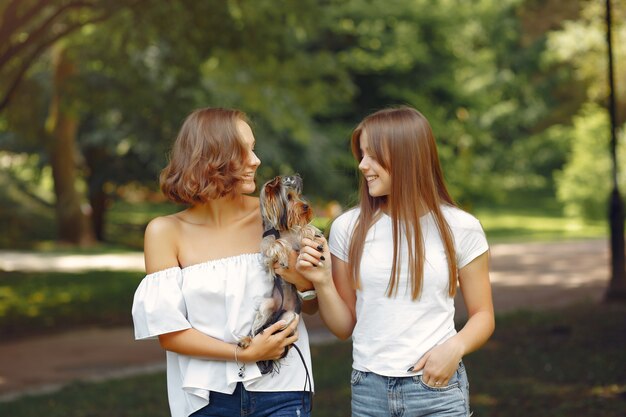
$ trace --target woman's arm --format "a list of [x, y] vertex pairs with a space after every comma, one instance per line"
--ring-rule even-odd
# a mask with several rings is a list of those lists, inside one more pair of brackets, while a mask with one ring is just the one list
[[312, 282], [316, 289], [319, 309], [322, 319], [331, 332], [343, 340], [350, 337], [356, 323], [355, 305], [356, 301], [356, 294], [349, 277], [348, 264], [336, 257], [330, 255], [327, 243], [323, 236], [314, 240], [308, 239], [303, 239], [301, 252], [297, 263], [297, 269], [303, 274], [305, 278]]
[[[178, 229], [176, 220], [170, 217], [158, 217], [151, 221], [147, 226], [144, 238], [144, 255], [147, 274], [179, 266], [178, 257]], [[159, 335], [160, 344], [164, 349], [182, 354], [221, 360], [235, 360], [235, 345], [213, 338], [195, 329], [192, 328]], [[285, 322], [278, 322], [254, 338], [246, 349], [240, 349], [236, 358], [241, 361], [254, 361], [279, 359], [284, 352], [285, 347], [297, 341], [298, 335], [296, 328], [299, 320], [295, 321], [283, 331], [279, 331]]]
[[492, 334], [495, 328], [495, 323], [489, 274], [488, 251], [479, 256], [459, 271], [459, 281], [464, 300], [468, 311], [468, 319], [462, 330], [442, 344], [435, 347], [425, 354], [414, 367], [414, 372], [424, 368], [423, 379], [426, 384], [433, 385], [438, 382], [445, 386], [457, 368], [462, 357], [476, 350], [486, 342]]
[[463, 347], [463, 356], [476, 350], [482, 346], [489, 338], [495, 329], [495, 320], [491, 288], [489, 276], [489, 255], [486, 251], [459, 271], [459, 281], [462, 293], [468, 312], [468, 320], [463, 328], [456, 336]]
[[[225, 342], [206, 335], [192, 328], [184, 330], [160, 335], [159, 340], [162, 347], [166, 350], [186, 355], [221, 360], [235, 360], [235, 351], [237, 345]], [[277, 360], [284, 354], [285, 348], [298, 340], [297, 326], [299, 321], [299, 317], [283, 330], [281, 330], [285, 323], [281, 320], [266, 329], [252, 339], [250, 345], [244, 349], [239, 348], [236, 359], [241, 362], [251, 362], [265, 360]]]

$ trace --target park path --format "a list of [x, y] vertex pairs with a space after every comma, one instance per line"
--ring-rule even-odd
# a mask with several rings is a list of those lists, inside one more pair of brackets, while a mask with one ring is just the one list
[[[96, 381], [164, 370], [164, 354], [156, 341], [134, 342], [132, 328], [128, 327], [82, 329], [49, 336], [40, 336], [16, 341], [0, 342], [0, 401], [7, 401], [26, 394], [35, 394], [54, 391], [72, 381]], [[609, 263], [608, 242], [604, 240], [587, 240], [583, 241], [549, 243], [509, 243], [491, 245], [491, 277], [496, 313], [503, 313], [522, 309], [531, 310], [556, 308], [579, 302], [597, 302], [602, 299], [609, 277]], [[38, 254], [10, 251], [0, 251], [0, 270], [43, 271], [70, 271], [94, 269], [107, 270], [143, 270], [142, 253], [91, 255], [64, 255]], [[335, 340], [324, 328], [318, 315], [305, 317], [312, 343], [324, 343]], [[458, 316], [464, 316], [464, 309], [459, 301]]]

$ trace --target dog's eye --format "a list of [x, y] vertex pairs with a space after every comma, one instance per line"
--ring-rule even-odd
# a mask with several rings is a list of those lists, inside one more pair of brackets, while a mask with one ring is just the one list
[[289, 194], [288, 193], [287, 198], [290, 202], [292, 200], [292, 196], [293, 195]]

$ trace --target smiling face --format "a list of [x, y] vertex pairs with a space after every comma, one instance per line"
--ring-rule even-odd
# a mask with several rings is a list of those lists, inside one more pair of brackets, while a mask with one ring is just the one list
[[244, 172], [241, 180], [238, 186], [238, 192], [245, 194], [253, 193], [256, 188], [255, 177], [257, 168], [258, 168], [261, 162], [254, 152], [255, 144], [255, 138], [249, 125], [244, 120], [239, 120], [237, 123], [237, 129], [241, 137], [246, 149], [245, 159], [243, 164]]
[[385, 169], [384, 169], [368, 145], [368, 136], [366, 130], [362, 130], [359, 140], [361, 159], [359, 163], [359, 169], [365, 178], [367, 184], [369, 195], [373, 197], [380, 197], [389, 195], [391, 191], [391, 174]]

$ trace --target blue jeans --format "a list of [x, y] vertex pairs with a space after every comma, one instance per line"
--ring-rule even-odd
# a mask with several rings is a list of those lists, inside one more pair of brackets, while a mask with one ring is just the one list
[[463, 362], [445, 387], [432, 387], [423, 383], [421, 375], [406, 377], [386, 377], [370, 372], [365, 372], [353, 370], [351, 375], [352, 397], [352, 417], [418, 417], [422, 416], [437, 417], [466, 417], [470, 416], [469, 407], [469, 385]]
[[310, 417], [311, 403], [311, 393], [306, 391], [266, 392], [247, 391], [242, 384], [238, 383], [232, 395], [215, 392], [210, 392], [210, 403], [206, 406], [192, 414], [190, 417], [234, 417], [238, 416], [253, 417]]

